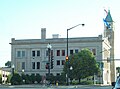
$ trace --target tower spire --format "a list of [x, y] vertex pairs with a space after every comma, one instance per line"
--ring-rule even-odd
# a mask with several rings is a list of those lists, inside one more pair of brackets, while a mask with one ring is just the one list
[[112, 15], [111, 17], [110, 10], [108, 10], [108, 13], [105, 19], [107, 22], [113, 22]]

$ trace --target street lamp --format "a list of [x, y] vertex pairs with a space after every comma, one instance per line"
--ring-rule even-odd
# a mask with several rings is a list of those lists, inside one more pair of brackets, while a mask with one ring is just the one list
[[86, 24], [79, 24], [77, 25], [72, 27], [68, 29], [67, 30], [67, 54], [66, 59], [68, 62], [67, 66], [68, 64], [68, 68], [66, 69], [68, 69], [67, 73], [68, 71], [67, 76], [67, 86], [69, 83], [68, 84], [69, 80], [68, 82], [69, 78], [69, 75], [68, 77], [69, 71], [69, 64], [68, 51], [68, 31], [80, 25], [84, 26]]
[[50, 42], [47, 46], [48, 50], [48, 76], [50, 76], [50, 61], [51, 51], [52, 45], [51, 47]]
[[12, 75], [14, 75], [14, 69], [15, 67], [13, 63], [12, 68]]
[[22, 73], [24, 73], [24, 69], [22, 69]]
[[[71, 76], [72, 74], [73, 67], [71, 66], [70, 66]], [[72, 84], [72, 81], [70, 81], [71, 79], [69, 77], [69, 80]]]
[[74, 68], [71, 66], [70, 69], [71, 70]]

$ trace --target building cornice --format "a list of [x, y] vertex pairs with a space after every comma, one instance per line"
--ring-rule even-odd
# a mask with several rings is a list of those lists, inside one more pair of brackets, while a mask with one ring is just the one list
[[[52, 38], [50, 39], [28, 39], [18, 40], [12, 39], [12, 42], [9, 44], [14, 45], [23, 45], [36, 44], [45, 44], [52, 43], [50, 44], [55, 43], [66, 43], [67, 41], [67, 39], [65, 38]], [[68, 38], [68, 41], [69, 43], [73, 43], [82, 42], [80, 43], [85, 42], [101, 42], [105, 39], [101, 39], [103, 38], [99, 36], [97, 37], [78, 37], [72, 38]]]

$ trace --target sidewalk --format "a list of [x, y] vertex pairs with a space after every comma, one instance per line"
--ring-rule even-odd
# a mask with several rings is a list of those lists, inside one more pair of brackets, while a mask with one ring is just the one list
[[57, 85], [48, 86], [37, 84], [30, 84], [26, 85], [0, 85], [0, 88], [7, 87], [13, 88], [11, 87], [16, 88], [41, 88], [44, 87], [42, 88], [48, 87], [50, 87], [53, 88], [51, 87], [56, 88], [72, 88], [85, 87], [93, 86], [100, 87], [102, 85], [68, 85], [70, 86], [62, 85], [64, 86], [60, 85], [56, 86]]

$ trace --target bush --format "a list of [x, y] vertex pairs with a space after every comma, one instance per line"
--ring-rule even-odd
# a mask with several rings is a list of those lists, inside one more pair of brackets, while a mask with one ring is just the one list
[[26, 74], [27, 75], [23, 74], [21, 75], [22, 79], [23, 81], [24, 79], [23, 83], [25, 84], [29, 84], [40, 83], [42, 79], [42, 76], [41, 78], [40, 74], [35, 74], [37, 75], [33, 74], [30, 75]]
[[93, 81], [83, 81], [79, 84], [84, 85], [89, 85], [93, 84]]
[[17, 85], [22, 84], [22, 80], [21, 76], [17, 73], [13, 73], [15, 74], [11, 77], [11, 81], [10, 79], [12, 85]]
[[26, 74], [25, 76], [26, 76], [25, 80], [25, 84], [30, 84], [31, 83], [31, 79], [30, 75]]
[[43, 78], [39, 75], [41, 74], [36, 74], [36, 77], [35, 75], [37, 83], [40, 83], [42, 79]]

